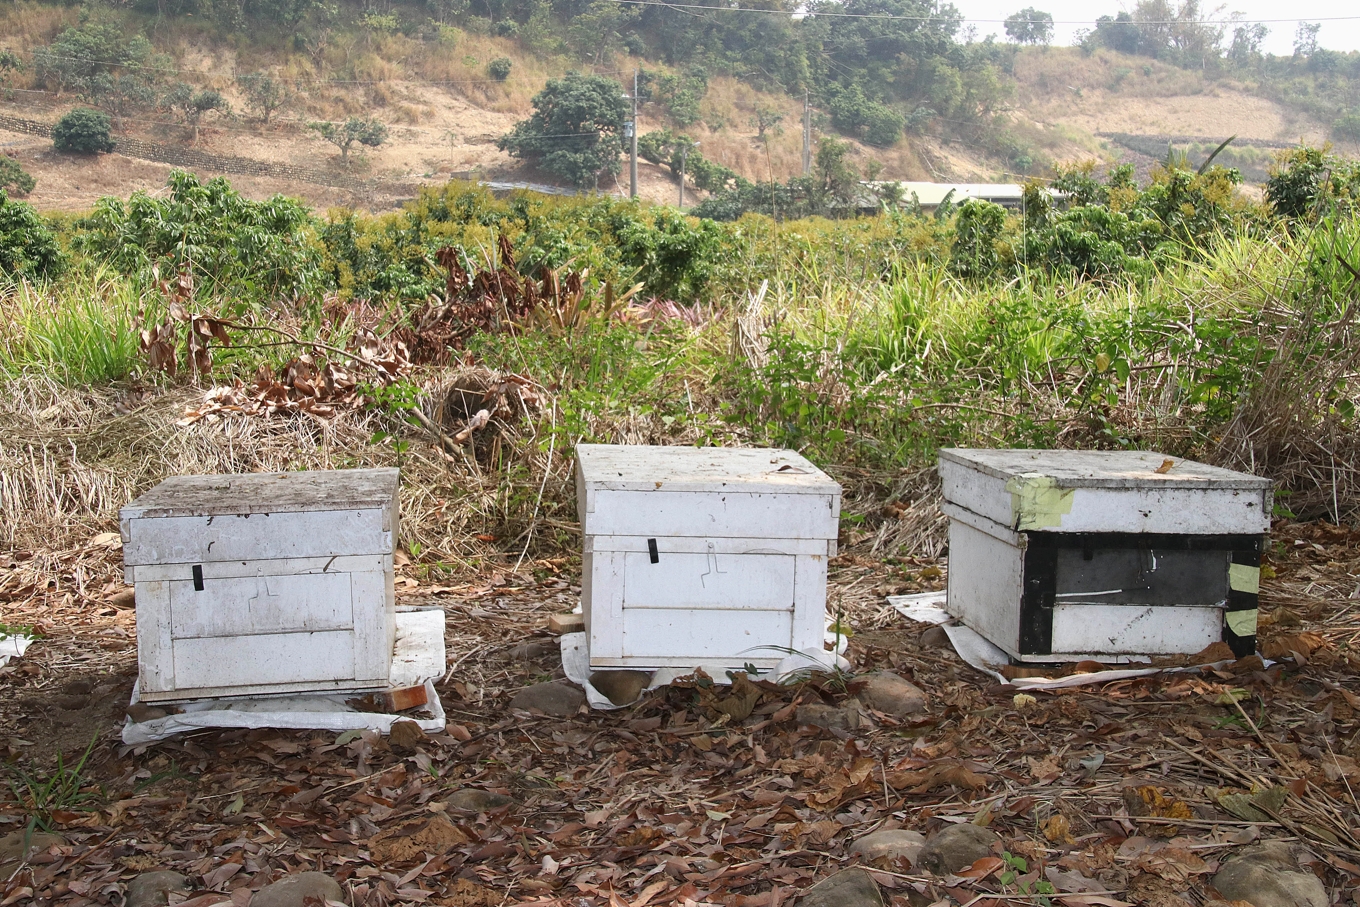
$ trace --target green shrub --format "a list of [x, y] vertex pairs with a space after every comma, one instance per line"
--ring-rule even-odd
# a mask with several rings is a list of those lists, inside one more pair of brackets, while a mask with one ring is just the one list
[[35, 188], [37, 180], [25, 171], [17, 160], [7, 155], [0, 155], [0, 189], [12, 189], [16, 195], [25, 196]]
[[69, 153], [92, 154], [113, 151], [115, 144], [110, 135], [111, 124], [108, 116], [102, 112], [88, 108], [75, 108], [62, 117], [53, 128], [52, 135], [56, 150]]
[[1333, 125], [1332, 130], [1334, 136], [1340, 139], [1360, 142], [1360, 109], [1353, 108], [1343, 112]]
[[503, 81], [507, 80], [512, 70], [512, 61], [504, 57], [500, 57], [491, 61], [488, 67], [488, 73], [494, 79], [498, 81]]
[[31, 205], [10, 200], [4, 191], [0, 188], [0, 276], [7, 280], [49, 278], [57, 275], [65, 268], [65, 258], [51, 229]]
[[950, 254], [950, 267], [953, 272], [964, 278], [985, 278], [994, 275], [1003, 261], [998, 247], [1006, 221], [1006, 212], [1001, 206], [991, 202], [969, 199], [961, 206], [955, 225], [955, 235]]

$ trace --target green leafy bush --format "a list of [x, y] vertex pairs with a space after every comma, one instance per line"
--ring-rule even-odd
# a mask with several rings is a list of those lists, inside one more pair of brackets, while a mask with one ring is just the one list
[[306, 293], [319, 281], [319, 260], [311, 239], [312, 220], [309, 211], [295, 200], [277, 195], [260, 203], [245, 199], [221, 176], [204, 183], [189, 171], [173, 170], [168, 181], [169, 192], [160, 196], [137, 190], [126, 202], [110, 197], [99, 200], [90, 216], [78, 222], [74, 243], [79, 250], [128, 275], [147, 276], [154, 265], [160, 265], [163, 274], [188, 269], [207, 293], [249, 303], [265, 303], [278, 296]]
[[26, 172], [15, 158], [5, 155], [0, 155], [0, 189], [8, 189], [20, 196], [25, 196], [35, 188], [37, 180]]
[[0, 276], [7, 280], [50, 278], [59, 275], [66, 267], [66, 260], [52, 230], [31, 205], [10, 200], [4, 191], [0, 188]]
[[110, 135], [111, 124], [108, 116], [102, 112], [88, 108], [75, 108], [63, 116], [53, 128], [52, 134], [55, 150], [69, 153], [92, 154], [113, 151], [115, 144]]
[[506, 81], [511, 73], [512, 69], [512, 61], [504, 57], [499, 57], [492, 60], [488, 65], [488, 74], [494, 79], [498, 81]]

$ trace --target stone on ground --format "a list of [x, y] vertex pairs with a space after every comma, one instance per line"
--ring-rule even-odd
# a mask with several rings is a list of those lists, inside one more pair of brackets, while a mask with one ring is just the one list
[[934, 649], [952, 649], [952, 643], [946, 630], [941, 625], [934, 625], [924, 631], [919, 638], [919, 643], [923, 648]]
[[904, 857], [913, 866], [917, 865], [926, 839], [920, 832], [899, 829], [875, 831], [856, 840], [850, 847], [850, 853], [860, 855], [869, 860], [874, 860], [884, 858], [892, 862]]
[[928, 837], [925, 846], [920, 853], [919, 868], [938, 875], [945, 875], [970, 866], [980, 858], [990, 855], [992, 846], [998, 839], [997, 835], [989, 829], [969, 823], [950, 825]]
[[344, 901], [344, 894], [339, 884], [325, 873], [309, 871], [288, 875], [266, 886], [255, 893], [250, 902], [251, 907], [307, 907], [307, 899]]
[[550, 716], [564, 718], [574, 716], [586, 701], [583, 691], [568, 683], [556, 681], [535, 684], [518, 691], [510, 702], [510, 708], [531, 711], [538, 711]]
[[879, 671], [857, 678], [866, 681], [866, 685], [859, 695], [860, 700], [874, 710], [899, 718], [905, 717], [925, 710], [927, 703], [926, 695], [921, 689], [893, 672], [887, 671]]
[[883, 907], [884, 899], [878, 885], [867, 871], [856, 867], [840, 871], [818, 883], [804, 893], [798, 902], [798, 907]]
[[127, 884], [125, 907], [165, 907], [168, 903], [170, 892], [187, 892], [190, 888], [188, 879], [180, 873], [162, 870], [141, 873]]
[[822, 703], [809, 703], [798, 707], [794, 717], [799, 725], [807, 725], [831, 729], [852, 730], [860, 726], [860, 714], [858, 709], [851, 706], [837, 707]]
[[623, 706], [636, 702], [651, 680], [651, 672], [628, 670], [606, 670], [594, 672], [590, 677], [590, 684], [616, 706]]
[[516, 802], [510, 797], [499, 793], [473, 788], [466, 788], [456, 791], [445, 799], [445, 803], [451, 808], [469, 812], [479, 813], [493, 811], [510, 806]]
[[509, 653], [511, 658], [518, 661], [532, 660], [546, 656], [560, 650], [560, 642], [556, 638], [552, 639], [533, 639], [514, 646]]
[[1325, 887], [1313, 873], [1299, 866], [1290, 846], [1283, 842], [1268, 842], [1249, 848], [1227, 861], [1213, 878], [1213, 885], [1224, 899], [1245, 901], [1258, 907], [1327, 907], [1330, 901]]

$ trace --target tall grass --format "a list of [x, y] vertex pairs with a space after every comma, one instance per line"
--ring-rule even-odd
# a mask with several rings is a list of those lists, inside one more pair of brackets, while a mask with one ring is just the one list
[[0, 376], [12, 378], [28, 370], [41, 371], [67, 385], [103, 384], [118, 381], [144, 368], [134, 321], [140, 300], [132, 281], [100, 272], [72, 277], [58, 286], [21, 283], [0, 293]]

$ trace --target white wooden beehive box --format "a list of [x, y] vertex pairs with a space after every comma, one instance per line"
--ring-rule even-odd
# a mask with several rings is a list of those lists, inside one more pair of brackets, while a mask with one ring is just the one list
[[120, 511], [126, 581], [135, 586], [140, 698], [149, 702], [316, 691], [381, 689], [387, 685], [395, 635], [393, 557], [398, 525], [398, 469], [350, 470], [169, 478]]
[[1117, 660], [1120, 656], [1193, 654], [1222, 639], [1239, 657], [1254, 652], [1261, 552], [1272, 509], [1271, 483], [1266, 479], [1151, 452], [945, 449], [938, 455], [945, 513], [950, 517], [948, 611], [1019, 661]]
[[794, 650], [823, 650], [827, 562], [836, 553], [841, 487], [802, 456], [787, 450], [595, 445], [578, 445], [577, 497], [584, 538], [582, 598], [591, 667], [738, 669], [748, 664], [770, 668]]

